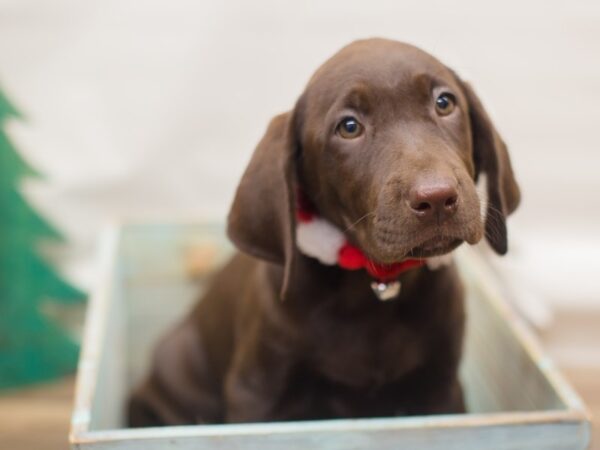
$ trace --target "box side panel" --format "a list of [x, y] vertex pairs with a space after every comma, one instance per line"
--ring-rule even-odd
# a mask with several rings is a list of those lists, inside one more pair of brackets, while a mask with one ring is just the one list
[[518, 340], [503, 321], [481, 297], [472, 292], [468, 296], [468, 336], [465, 343], [465, 355], [461, 372], [464, 386], [468, 387], [466, 394], [470, 412], [534, 411], [543, 410], [564, 409], [565, 406], [536, 363], [520, 344]]
[[123, 424], [124, 402], [127, 390], [125, 377], [128, 360], [125, 329], [126, 325], [126, 318], [124, 312], [124, 296], [120, 272], [119, 258], [117, 258], [112, 268], [111, 280], [113, 284], [106, 291], [110, 294], [103, 300], [104, 304], [100, 315], [94, 319], [102, 322], [101, 332], [96, 336], [97, 341], [97, 374], [93, 391], [89, 430], [96, 430], [118, 428]]
[[267, 432], [249, 434], [195, 435], [180, 435], [166, 428], [162, 433], [154, 431], [154, 436], [132, 438], [124, 440], [107, 437], [80, 443], [77, 448], [83, 450], [161, 450], [175, 448], [182, 450], [202, 449], [221, 450], [284, 450], [288, 449], [335, 450], [364, 450], [369, 449], [386, 450], [409, 449], [438, 450], [514, 450], [518, 449], [537, 450], [585, 450], [589, 444], [589, 429], [587, 424], [578, 422], [538, 423], [522, 425], [508, 424], [489, 426], [468, 425], [445, 427], [387, 428], [363, 430], [354, 430], [351, 425], [345, 430], [294, 430], [283, 433]]
[[566, 406], [539, 366], [533, 355], [529, 353], [510, 325], [510, 320], [517, 320], [508, 309], [500, 311], [482, 288], [482, 284], [490, 282], [487, 278], [482, 278], [469, 267], [478, 261], [470, 258], [468, 254], [460, 254], [459, 263], [468, 292], [467, 303], [467, 337], [465, 343], [465, 354], [461, 371], [463, 383], [467, 388], [466, 396], [470, 412], [532, 411], [565, 409]]
[[79, 360], [75, 390], [74, 407], [71, 421], [70, 440], [76, 440], [78, 436], [88, 432], [91, 421], [99, 421], [95, 417], [103, 412], [102, 400], [98, 398], [98, 378], [106, 376], [107, 370], [100, 367], [104, 352], [108, 324], [107, 324], [114, 295], [115, 277], [115, 264], [120, 234], [116, 225], [105, 229], [99, 244], [98, 258], [96, 264], [98, 274], [95, 286], [87, 308], [83, 340]]

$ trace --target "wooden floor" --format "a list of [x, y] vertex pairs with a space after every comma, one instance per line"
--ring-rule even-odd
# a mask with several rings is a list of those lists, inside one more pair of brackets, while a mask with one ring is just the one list
[[[53, 383], [34, 387], [10, 393], [4, 393], [0, 398], [0, 450], [64, 450], [68, 448], [67, 439], [74, 379], [70, 378]], [[557, 325], [543, 336], [547, 349], [562, 366], [563, 372], [583, 398], [594, 416], [600, 418], [600, 358], [598, 354], [600, 338], [600, 314], [576, 314], [570, 313], [560, 315], [557, 319]], [[592, 450], [600, 450], [600, 441], [592, 442]], [[596, 424], [593, 435], [600, 436], [600, 427]]]
[[0, 398], [0, 450], [63, 450], [68, 449], [68, 433], [72, 402], [72, 397], [74, 378], [70, 378], [57, 382], [25, 389], [11, 393], [5, 393]]

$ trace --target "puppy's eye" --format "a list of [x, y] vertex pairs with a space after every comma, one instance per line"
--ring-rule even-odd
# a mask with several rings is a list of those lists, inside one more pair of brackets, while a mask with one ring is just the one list
[[354, 117], [345, 117], [338, 125], [336, 131], [342, 138], [347, 139], [353, 139], [358, 137], [363, 134], [364, 129], [363, 125]]
[[443, 93], [436, 98], [435, 104], [436, 112], [440, 115], [444, 116], [448, 115], [455, 109], [456, 103], [456, 99], [452, 94], [448, 93]]

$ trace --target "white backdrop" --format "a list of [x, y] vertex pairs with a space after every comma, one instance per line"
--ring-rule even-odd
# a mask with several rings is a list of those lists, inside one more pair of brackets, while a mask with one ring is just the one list
[[30, 162], [48, 176], [46, 181], [27, 184], [28, 198], [68, 235], [71, 243], [64, 268], [79, 282], [87, 286], [93, 277], [90, 260], [98, 231], [106, 218], [128, 216], [224, 218], [239, 176], [271, 116], [291, 107], [314, 69], [340, 47], [357, 38], [380, 36], [409, 41], [431, 52], [473, 82], [509, 144], [525, 200], [510, 224], [514, 243], [511, 266], [526, 276], [533, 289], [559, 306], [600, 307], [596, 255], [600, 250], [600, 197], [598, 132], [600, 109], [600, 2], [576, 1], [424, 1], [244, 1], [24, 0], [0, 1], [0, 84], [28, 120], [10, 125], [10, 134]]

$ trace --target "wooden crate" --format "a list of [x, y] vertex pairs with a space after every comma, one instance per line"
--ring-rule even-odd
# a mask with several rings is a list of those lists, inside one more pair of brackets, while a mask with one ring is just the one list
[[526, 327], [499, 295], [495, 282], [479, 255], [468, 247], [459, 249], [456, 257], [468, 290], [468, 326], [464, 360], [461, 369], [469, 413], [460, 415], [223, 425], [211, 425], [134, 429], [124, 428], [124, 405], [129, 391], [147, 369], [150, 352], [157, 339], [172, 322], [183, 315], [200, 294], [210, 271], [222, 264], [232, 252], [219, 225], [169, 224], [129, 224], [108, 230], [103, 240], [98, 284], [90, 304], [79, 370], [70, 440], [73, 449], [253, 449], [257, 450], [316, 449], [438, 449], [442, 450], [497, 449], [531, 450], [540, 449], [586, 449], [590, 440], [590, 421], [583, 404], [542, 351]]

